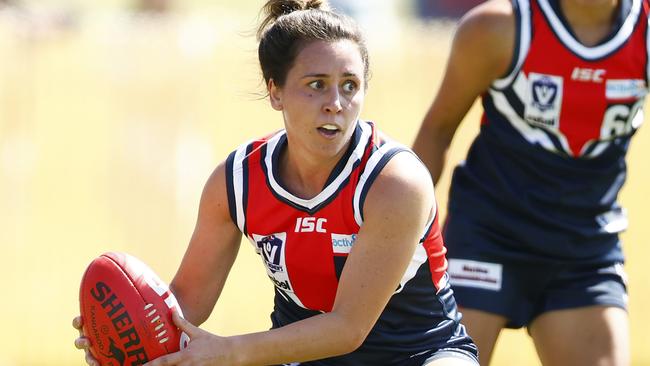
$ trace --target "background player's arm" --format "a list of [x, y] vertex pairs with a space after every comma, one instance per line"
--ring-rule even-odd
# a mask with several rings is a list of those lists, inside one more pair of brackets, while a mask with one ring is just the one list
[[427, 166], [435, 182], [439, 180], [446, 158], [447, 151], [457, 128], [477, 97], [487, 90], [493, 81], [505, 75], [512, 61], [515, 38], [515, 20], [510, 2], [502, 0], [491, 0], [471, 10], [461, 20], [455, 34], [442, 83], [422, 123], [412, 148]]
[[172, 291], [178, 299], [186, 319], [196, 325], [203, 323], [209, 316], [224, 286], [227, 277], [237, 255], [241, 240], [241, 233], [232, 221], [229, 212], [225, 176], [226, 172], [225, 163], [221, 163], [214, 171], [207, 181], [202, 194], [196, 226], [180, 266], [170, 285]]

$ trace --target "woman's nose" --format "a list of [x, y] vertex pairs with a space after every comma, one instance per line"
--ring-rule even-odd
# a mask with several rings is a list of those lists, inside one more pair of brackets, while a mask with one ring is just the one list
[[329, 94], [328, 93], [327, 99], [323, 107], [324, 111], [328, 113], [337, 113], [342, 110], [341, 97], [339, 92], [337, 88], [333, 88]]

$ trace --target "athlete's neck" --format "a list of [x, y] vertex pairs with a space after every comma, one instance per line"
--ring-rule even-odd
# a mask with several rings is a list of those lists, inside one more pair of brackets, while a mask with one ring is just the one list
[[616, 18], [622, 0], [559, 0], [561, 10], [573, 32], [579, 41], [586, 46], [594, 46], [598, 44], [610, 34]]
[[311, 157], [306, 154], [299, 154], [294, 152], [287, 145], [282, 150], [279, 160], [279, 178], [286, 189], [295, 196], [304, 199], [311, 199], [320, 193], [323, 189], [332, 171], [336, 165], [339, 159], [333, 159], [330, 161], [324, 161], [321, 159]]

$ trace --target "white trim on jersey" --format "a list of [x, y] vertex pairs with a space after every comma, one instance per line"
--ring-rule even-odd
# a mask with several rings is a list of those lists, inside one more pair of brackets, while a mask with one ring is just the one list
[[553, 31], [557, 34], [563, 44], [581, 57], [591, 61], [605, 56], [614, 51], [629, 39], [634, 30], [637, 19], [641, 10], [641, 0], [634, 0], [629, 13], [616, 35], [606, 42], [594, 47], [589, 47], [585, 46], [575, 39], [573, 35], [567, 30], [562, 22], [555, 13], [547, 0], [537, 0], [543, 12], [547, 18]]
[[238, 147], [233, 162], [232, 180], [235, 203], [237, 226], [243, 234], [246, 220], [244, 209], [243, 196], [244, 187], [243, 166], [243, 162], [247, 157], [246, 151], [251, 142], [250, 141]]
[[420, 242], [416, 247], [415, 251], [407, 268], [404, 274], [401, 279], [398, 287], [394, 294], [401, 292], [404, 288], [407, 282], [413, 278], [414, 278], [418, 270], [423, 264], [427, 262], [428, 256], [424, 247]]
[[[609, 147], [611, 141], [589, 140], [584, 146], [581, 151], [580, 156], [584, 158], [592, 158], [598, 156]], [[595, 144], [596, 144], [592, 151], [587, 154], [584, 153], [591, 148]]]
[[[611, 144], [611, 140], [588, 140], [580, 152], [580, 157], [585, 158], [594, 158], [599, 155], [603, 153]], [[590, 152], [589, 149], [593, 149]], [[589, 151], [589, 153], [585, 152]]]
[[518, 5], [520, 23], [520, 27], [517, 31], [519, 35], [518, 53], [515, 66], [507, 76], [503, 78], [495, 80], [492, 85], [493, 88], [499, 89], [503, 89], [509, 86], [519, 72], [528, 54], [531, 42], [531, 22], [530, 5], [529, 0], [516, 0]]
[[[400, 281], [400, 285], [395, 293], [401, 292], [407, 282], [413, 278], [422, 264], [426, 263], [428, 256], [424, 247], [423, 243], [418, 243], [417, 247], [411, 260], [403, 276]], [[425, 236], [429, 231], [435, 220], [437, 213], [437, 205], [434, 205], [431, 218], [425, 226], [424, 232], [421, 234], [421, 238], [425, 238]], [[435, 197], [434, 200], [435, 203]]]
[[[497, 90], [490, 89], [489, 92], [495, 107], [530, 144], [538, 144], [547, 150], [557, 153], [559, 152], [552, 140], [549, 138], [548, 133], [551, 133], [558, 138], [563, 148], [565, 153], [572, 154], [565, 136], [553, 132], [549, 130], [544, 130], [532, 126], [522, 119], [514, 110], [503, 93]], [[525, 101], [526, 88], [528, 83], [526, 77], [520, 72], [513, 85], [513, 90], [518, 97], [523, 101]]]
[[[426, 238], [425, 236], [426, 236], [434, 222], [436, 218], [437, 212], [437, 204], [434, 204], [432, 211], [432, 215], [430, 220], [429, 220], [425, 226], [424, 231], [420, 236], [422, 240]], [[434, 194], [434, 202], [436, 202], [435, 199], [435, 191]]]
[[[360, 226], [363, 224], [361, 201], [360, 203], [362, 193], [367, 190], [366, 186], [369, 178], [375, 171], [378, 165], [386, 154], [396, 149], [401, 149], [398, 153], [403, 152], [408, 152], [417, 156], [409, 149], [400, 144], [393, 142], [387, 142], [371, 155], [362, 174], [360, 175], [358, 183], [354, 193], [353, 202], [354, 215], [356, 223]], [[437, 213], [437, 205], [434, 204], [432, 211], [432, 217], [429, 222], [425, 225], [424, 231], [421, 236], [422, 237], [427, 233], [434, 220]], [[434, 203], [435, 201], [435, 192], [434, 194]]]
[[316, 196], [308, 200], [297, 197], [284, 189], [276, 180], [273, 174], [273, 161], [272, 157], [281, 136], [287, 133], [285, 132], [280, 133], [268, 140], [267, 151], [264, 162], [267, 168], [267, 175], [272, 189], [279, 195], [289, 201], [310, 209], [312, 209], [325, 201], [338, 191], [341, 185], [350, 175], [353, 169], [355, 163], [359, 161], [362, 157], [367, 144], [372, 134], [372, 129], [366, 121], [359, 120], [359, 124], [362, 129], [362, 135], [358, 143], [341, 172], [335, 179]]
[[375, 170], [377, 166], [384, 156], [385, 155], [392, 150], [401, 146], [396, 143], [392, 142], [387, 142], [380, 147], [377, 151], [373, 152], [367, 162], [364, 170], [360, 177], [354, 193], [353, 202], [354, 215], [356, 223], [360, 226], [364, 223], [361, 215], [362, 209], [360, 206], [360, 202], [361, 196], [365, 189], [368, 179]]

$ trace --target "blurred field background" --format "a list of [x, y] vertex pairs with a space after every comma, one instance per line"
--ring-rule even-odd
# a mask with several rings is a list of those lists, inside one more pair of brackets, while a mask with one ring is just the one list
[[[72, 346], [76, 335], [70, 321], [78, 312], [78, 285], [84, 269], [93, 258], [108, 250], [129, 252], [147, 262], [165, 281], [171, 280], [193, 229], [201, 188], [215, 165], [240, 143], [282, 127], [281, 115], [273, 111], [259, 93], [263, 91], [257, 64], [255, 39], [252, 35], [261, 1], [195, 0], [174, 4], [167, 15], [132, 11], [134, 3], [124, 0], [86, 1], [34, 1], [25, 7], [5, 7], [0, 0], [0, 241], [3, 257], [0, 267], [0, 313], [5, 316], [0, 341], [0, 366], [84, 365], [82, 353]], [[369, 36], [372, 76], [363, 118], [375, 120], [384, 131], [403, 143], [410, 144], [439, 82], [454, 26], [451, 21], [417, 22], [406, 2], [376, 1], [361, 21]], [[644, 332], [650, 324], [650, 271], [645, 263], [650, 257], [649, 193], [650, 128], [646, 126], [637, 134], [629, 156], [630, 174], [621, 199], [629, 211], [631, 226], [623, 237], [628, 258], [633, 365], [650, 365], [650, 344]], [[224, 335], [268, 329], [273, 290], [253, 249], [245, 241], [223, 294], [204, 329]], [[523, 331], [505, 331], [494, 356], [494, 365], [539, 365], [533, 347]], [[478, 126], [479, 109], [475, 106], [454, 141], [449, 168], [461, 160]], [[449, 169], [437, 188], [439, 202], [444, 216]]]

